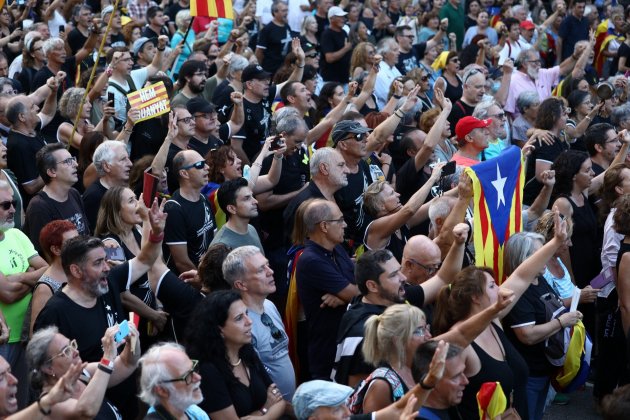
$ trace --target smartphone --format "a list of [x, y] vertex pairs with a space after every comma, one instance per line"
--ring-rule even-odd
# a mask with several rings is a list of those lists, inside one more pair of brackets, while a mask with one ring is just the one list
[[442, 171], [440, 177], [443, 178], [450, 175], [454, 174], [456, 169], [456, 163], [455, 161], [451, 161], [447, 163], [447, 164], [443, 166]]
[[125, 257], [123, 249], [120, 247], [113, 248], [107, 247], [105, 248], [106, 254], [106, 259], [116, 261], [125, 261]]
[[114, 104], [114, 93], [112, 92], [108, 92], [107, 94], [107, 98], [108, 106], [110, 102], [112, 107]]
[[63, 25], [59, 25], [59, 32], [65, 32], [65, 26]]
[[284, 148], [284, 139], [279, 135], [274, 138], [275, 139], [271, 142], [270, 149], [271, 150], [277, 150], [282, 148], [283, 146]]
[[114, 337], [116, 343], [120, 343], [128, 336], [130, 332], [127, 320], [123, 320], [119, 325], [119, 329], [116, 333]]
[[26, 4], [26, 0], [17, 0], [17, 2], [18, 6], [22, 6]]

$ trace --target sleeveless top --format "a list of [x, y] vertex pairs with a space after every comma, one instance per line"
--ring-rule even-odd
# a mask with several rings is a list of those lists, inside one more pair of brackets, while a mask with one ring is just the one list
[[450, 99], [453, 103], [461, 98], [463, 94], [463, 83], [461, 78], [457, 74], [456, 76], [459, 83], [458, 86], [451, 84], [443, 74], [441, 77], [446, 82], [446, 87], [444, 92], [444, 96]]
[[579, 288], [584, 288], [601, 270], [601, 259], [600, 261], [602, 239], [598, 232], [598, 225], [596, 216], [587, 197], [583, 195], [585, 204], [579, 208], [570, 197], [564, 196], [571, 204], [573, 211], [573, 220], [574, 224], [572, 237], [571, 238], [573, 246], [569, 248], [573, 272], [575, 276], [576, 283]]
[[[405, 224], [399, 229], [401, 236], [400, 238], [397, 236], [395, 231], [391, 236], [387, 244], [384, 248], [390, 251], [398, 261], [402, 261], [403, 251], [409, 237], [411, 236], [409, 228]], [[371, 250], [367, 244], [368, 235], [370, 227], [373, 222], [373, 220], [367, 227], [365, 231], [363, 243], [366, 249]]]
[[364, 116], [368, 115], [371, 112], [379, 112], [378, 104], [377, 101], [376, 97], [373, 93], [371, 96], [375, 104], [373, 108], [368, 106], [367, 101], [366, 102], [358, 112]]
[[513, 397], [513, 406], [524, 420], [528, 418], [527, 409], [526, 384], [529, 371], [524, 359], [508, 340], [502, 329], [491, 323], [493, 328], [503, 347], [506, 357], [505, 361], [495, 359], [473, 341], [471, 345], [480, 360], [481, 368], [477, 374], [468, 378], [469, 383], [464, 390], [462, 401], [458, 407], [460, 413], [464, 419], [479, 418], [476, 395], [484, 382], [500, 382], [509, 404], [511, 393]]
[[36, 283], [34, 287], [34, 290], [39, 286], [43, 284], [50, 288], [53, 294], [55, 293], [61, 288], [62, 284], [48, 275], [42, 275], [38, 281]]

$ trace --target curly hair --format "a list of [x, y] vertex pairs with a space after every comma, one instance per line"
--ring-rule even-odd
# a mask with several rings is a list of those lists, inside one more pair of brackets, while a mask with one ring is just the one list
[[142, 32], [142, 27], [143, 29], [144, 25], [134, 21], [130, 21], [129, 23], [125, 24], [122, 28], [121, 32], [124, 38], [126, 45], [131, 45], [132, 43], [132, 38], [133, 32], [135, 28], [139, 28]]
[[316, 107], [317, 109], [315, 121], [319, 121], [325, 117], [328, 111], [332, 108], [329, 102], [333, 97], [338, 86], [343, 86], [337, 82], [326, 82], [323, 86], [318, 97], [316, 101]]
[[233, 251], [231, 247], [222, 243], [215, 243], [208, 248], [199, 263], [198, 270], [198, 274], [202, 282], [202, 287], [209, 292], [213, 292], [219, 290], [230, 290], [231, 286], [226, 281], [223, 275], [222, 268], [222, 263], [230, 252]]
[[236, 157], [230, 146], [224, 145], [217, 148], [219, 149], [209, 151], [205, 157], [206, 162], [209, 167], [209, 174], [208, 178], [210, 182], [214, 182], [218, 184], [225, 182], [225, 178], [221, 170], [233, 163]]
[[66, 90], [59, 101], [59, 111], [62, 117], [73, 119], [78, 115], [82, 99], [85, 93], [85, 89], [73, 87]]
[[[192, 359], [196, 359], [202, 362], [211, 362], [228, 382], [235, 384], [239, 381], [234, 375], [230, 365], [223, 336], [220, 328], [225, 326], [228, 318], [230, 307], [236, 302], [241, 300], [240, 294], [233, 290], [222, 290], [211, 293], [198, 303], [192, 315], [186, 331], [184, 340], [187, 353]], [[247, 367], [253, 367], [257, 357], [252, 344], [245, 344], [239, 351], [239, 356]], [[214, 377], [207, 380], [216, 380]]]
[[630, 235], [630, 194], [625, 194], [618, 199], [616, 205], [617, 205], [615, 213], [613, 217], [614, 224], [613, 226], [616, 232], [623, 235]]
[[358, 67], [362, 68], [369, 71], [369, 66], [367, 62], [367, 56], [368, 58], [367, 50], [370, 46], [374, 51], [375, 47], [371, 43], [367, 42], [359, 42], [353, 50], [351, 57], [350, 64], [350, 76], [352, 77], [354, 70]]
[[[573, 150], [565, 150], [554, 161], [550, 169], [555, 171], [556, 182], [553, 189], [552, 197], [554, 200], [561, 195], [567, 195], [571, 193], [573, 185], [573, 178], [579, 171], [582, 165], [589, 157], [587, 153], [585, 152]], [[539, 116], [541, 111], [539, 109]]]
[[564, 102], [560, 99], [556, 97], [550, 97], [541, 102], [534, 125], [537, 128], [547, 130], [551, 130], [559, 119], [562, 117], [564, 106]]

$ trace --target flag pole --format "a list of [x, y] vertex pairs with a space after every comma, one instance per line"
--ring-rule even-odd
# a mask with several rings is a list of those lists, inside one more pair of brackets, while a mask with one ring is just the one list
[[188, 47], [189, 49], [189, 51], [192, 55], [192, 48], [188, 45], [187, 40], [187, 36], [190, 31], [192, 26], [194, 22], [195, 16], [194, 17], [193, 15], [190, 23], [184, 35], [184, 45]]

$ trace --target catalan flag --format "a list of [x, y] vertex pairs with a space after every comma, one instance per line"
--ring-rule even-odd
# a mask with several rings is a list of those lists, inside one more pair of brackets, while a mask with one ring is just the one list
[[473, 225], [476, 266], [486, 266], [492, 268], [499, 284], [504, 281], [503, 264], [503, 252], [504, 244], [511, 235], [522, 230], [522, 197], [525, 175], [525, 170], [520, 149], [514, 145], [504, 150], [498, 157], [480, 163], [466, 169], [473, 183], [474, 221]]
[[476, 396], [478, 404], [479, 416], [479, 420], [493, 419], [504, 413], [507, 407], [507, 399], [501, 386], [500, 382], [484, 382], [481, 386]]
[[289, 280], [289, 289], [285, 308], [284, 323], [289, 340], [289, 356], [293, 364], [296, 378], [300, 378], [300, 362], [297, 345], [298, 335], [298, 324], [300, 317], [300, 313], [303, 312], [297, 291], [297, 285], [296, 272], [297, 262], [304, 250], [303, 245], [293, 245], [287, 253], [289, 260], [287, 271], [287, 275]]
[[563, 365], [552, 378], [552, 384], [558, 392], [569, 393], [581, 388], [585, 383], [590, 372], [590, 364], [592, 348], [593, 346], [590, 337], [586, 331], [582, 321], [578, 321], [578, 323], [572, 327], [570, 332], [571, 338], [566, 353], [565, 361]]
[[191, 0], [190, 7], [191, 16], [220, 17], [230, 19], [234, 19], [234, 12], [232, 4], [232, 0]]
[[140, 117], [135, 123], [144, 121], [166, 113], [170, 112], [170, 103], [164, 83], [161, 81], [147, 87], [128, 94], [127, 97], [131, 107], [136, 108], [140, 111]]

